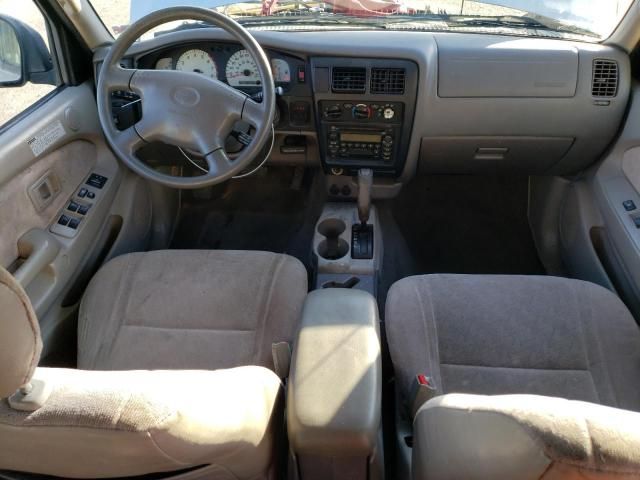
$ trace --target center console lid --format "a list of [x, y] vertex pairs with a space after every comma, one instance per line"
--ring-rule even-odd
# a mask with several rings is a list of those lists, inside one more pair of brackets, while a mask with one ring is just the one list
[[325, 289], [311, 292], [306, 300], [299, 332], [294, 351], [287, 395], [287, 413], [289, 441], [302, 479], [318, 478], [318, 465], [338, 459], [348, 459], [350, 478], [354, 478], [354, 472], [360, 472], [357, 478], [367, 478], [371, 463], [376, 453], [381, 420], [381, 358], [378, 311], [374, 297], [364, 291], [341, 289]]

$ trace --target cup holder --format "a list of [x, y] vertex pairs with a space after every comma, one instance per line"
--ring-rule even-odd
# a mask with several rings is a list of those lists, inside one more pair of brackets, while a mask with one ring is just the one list
[[346, 226], [345, 222], [339, 219], [331, 218], [323, 220], [318, 226], [317, 229], [320, 234], [328, 238], [337, 238], [346, 230]]
[[349, 244], [339, 236], [346, 230], [346, 224], [342, 220], [330, 218], [323, 221], [319, 224], [317, 229], [319, 233], [326, 238], [319, 243], [317, 250], [318, 255], [327, 260], [336, 260], [345, 256], [349, 251]]

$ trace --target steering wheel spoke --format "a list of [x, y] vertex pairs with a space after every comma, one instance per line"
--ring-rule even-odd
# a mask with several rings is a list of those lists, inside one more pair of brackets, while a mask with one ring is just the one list
[[143, 138], [139, 135], [134, 125], [122, 131], [119, 131], [114, 137], [114, 141], [117, 146], [129, 154], [133, 156], [135, 153], [135, 151], [146, 143]]
[[241, 118], [255, 127], [259, 125], [264, 117], [265, 113], [265, 106], [261, 103], [259, 103], [248, 97], [247, 97], [243, 105]]
[[204, 157], [207, 164], [208, 170], [208, 176], [212, 176], [214, 177], [226, 173], [234, 166], [227, 154], [223, 148], [219, 148], [209, 153]]
[[125, 69], [118, 65], [108, 68], [107, 70], [100, 73], [102, 75], [108, 75], [109, 79], [109, 87], [110, 91], [123, 90], [130, 90], [130, 85], [131, 79], [138, 70], [132, 69]]

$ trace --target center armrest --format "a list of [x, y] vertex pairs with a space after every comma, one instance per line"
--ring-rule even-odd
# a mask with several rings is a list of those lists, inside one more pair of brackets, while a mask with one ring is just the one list
[[375, 451], [381, 416], [381, 357], [378, 310], [375, 299], [364, 291], [345, 289], [326, 289], [312, 292], [308, 296], [304, 306], [301, 324], [293, 355], [287, 402], [288, 431], [291, 448], [295, 454], [331, 457], [369, 457]]

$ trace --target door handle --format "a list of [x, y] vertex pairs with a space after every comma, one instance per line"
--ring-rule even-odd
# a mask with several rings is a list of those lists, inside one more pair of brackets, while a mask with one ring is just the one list
[[44, 230], [38, 229], [32, 229], [23, 235], [18, 241], [18, 250], [20, 257], [26, 259], [15, 272], [14, 277], [24, 288], [43, 270], [56, 258], [61, 248], [59, 243], [54, 237]]

